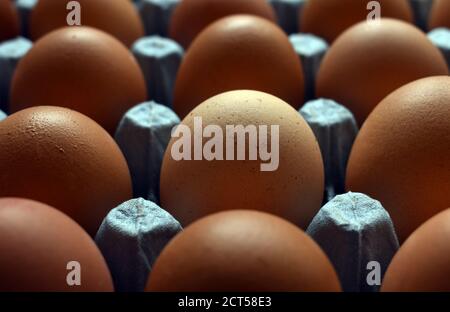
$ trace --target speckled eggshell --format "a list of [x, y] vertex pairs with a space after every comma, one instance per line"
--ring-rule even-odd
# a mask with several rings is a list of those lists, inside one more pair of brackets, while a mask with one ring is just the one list
[[[105, 261], [94, 242], [84, 230], [76, 223], [58, 210], [44, 204], [30, 200], [15, 198], [0, 198], [0, 291], [96, 291], [113, 291], [112, 280]], [[80, 285], [70, 286], [67, 282], [67, 278], [71, 271], [75, 272], [74, 267], [68, 264], [73, 260], [80, 264]]]
[[116, 144], [106, 131], [92, 120], [81, 114], [65, 108], [47, 106], [25, 109], [10, 116], [0, 123], [0, 197], [20, 197], [33, 199], [50, 205], [64, 212], [80, 224], [89, 234], [94, 235], [108, 211], [132, 197], [130, 174], [124, 157]]
[[14, 6], [13, 1], [9, 0], [0, 0], [0, 42], [13, 38], [19, 35], [19, 19], [18, 14]]
[[450, 1], [446, 0], [434, 0], [434, 1], [430, 15], [429, 22], [429, 26], [430, 30], [435, 29], [433, 28], [443, 27], [450, 28]]
[[161, 253], [154, 266], [147, 285], [146, 291], [322, 291], [341, 291], [340, 285], [334, 269], [325, 254], [309, 236], [289, 222], [272, 215], [254, 211], [239, 210], [218, 213], [204, 218], [191, 225], [172, 240]]
[[215, 21], [223, 17], [236, 14], [246, 14], [255, 15], [275, 22], [276, 18], [275, 14], [269, 3], [265, 0], [213, 0], [183, 0], [177, 6], [171, 18], [169, 33], [171, 37], [183, 46], [187, 48], [198, 34], [210, 24]]
[[400, 242], [402, 242], [419, 226], [434, 215], [450, 206], [450, 76], [426, 78], [410, 83], [394, 92], [381, 102], [369, 117], [360, 132], [354, 144], [347, 167], [347, 190], [355, 192], [362, 192], [380, 201], [392, 218]]
[[11, 90], [11, 103], [10, 107], [13, 112], [32, 106], [42, 106], [49, 105], [67, 107], [78, 111], [92, 118], [105, 128], [110, 134], [114, 134], [117, 126], [124, 113], [133, 106], [146, 100], [147, 95], [144, 77], [137, 62], [128, 49], [117, 40], [106, 33], [89, 27], [67, 27], [50, 33], [39, 40], [20, 62], [14, 74]]
[[392, 19], [382, 19], [376, 22], [362, 22], [352, 27], [342, 34], [333, 44], [324, 58], [319, 70], [316, 85], [316, 92], [318, 97], [331, 98], [349, 108], [354, 114], [360, 126], [377, 104], [390, 93], [405, 84], [424, 77], [449, 74], [446, 62], [442, 54], [420, 30], [413, 26], [404, 22]]
[[[129, 47], [137, 40], [144, 36], [144, 27], [138, 12], [135, 7], [132, 1], [128, 0], [76, 0], [81, 6], [81, 25], [93, 27], [100, 29], [112, 35], [117, 38], [124, 44]], [[54, 0], [39, 0], [30, 17], [30, 31], [32, 39], [36, 40], [49, 32], [61, 27], [68, 26], [67, 19], [69, 12], [66, 8], [68, 1]]]
[[384, 277], [381, 291], [388, 292], [450, 292], [450, 209], [446, 209], [423, 224], [409, 237], [394, 257]]
[[[202, 117], [203, 127], [214, 125], [221, 127], [225, 137], [226, 125], [253, 125], [257, 127], [266, 125], [270, 131], [271, 125], [279, 125], [279, 167], [274, 171], [261, 171], [261, 159], [249, 161], [249, 143], [246, 144], [246, 160], [221, 160], [185, 160], [175, 161], [172, 155], [172, 146], [179, 138], [172, 138], [166, 151], [163, 162], [160, 183], [161, 206], [173, 215], [185, 226], [204, 216], [218, 211], [243, 208], [264, 211], [279, 215], [302, 227], [306, 228], [322, 204], [324, 185], [324, 170], [320, 150], [312, 130], [296, 110], [280, 99], [268, 94], [255, 91], [242, 90], [223, 93], [209, 99], [194, 109], [181, 123], [191, 129], [192, 137], [194, 132], [194, 117]], [[226, 150], [226, 138], [224, 138], [224, 153]], [[234, 136], [235, 145], [238, 141]], [[269, 141], [272, 135], [268, 134]], [[209, 141], [205, 137], [204, 142]]]
[[217, 21], [204, 30], [195, 40], [187, 52], [179, 70], [174, 91], [174, 109], [181, 118], [187, 115], [194, 107], [211, 97], [220, 93], [233, 90], [244, 89], [263, 91], [277, 96], [296, 108], [303, 104], [304, 96], [304, 80], [302, 68], [299, 58], [285, 33], [275, 24], [259, 17], [247, 15], [234, 15]]

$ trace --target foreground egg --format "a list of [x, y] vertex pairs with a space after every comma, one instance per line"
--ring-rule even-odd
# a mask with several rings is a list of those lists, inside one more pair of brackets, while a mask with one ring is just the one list
[[394, 257], [384, 277], [382, 287], [382, 291], [389, 292], [422, 292], [426, 291], [441, 292], [450, 292], [450, 209], [447, 209], [432, 218], [418, 228], [406, 241]]
[[218, 213], [204, 218], [194, 223], [173, 239], [165, 248], [157, 259], [147, 284], [146, 291], [295, 291], [341, 291], [337, 276], [329, 260], [317, 244], [302, 231], [289, 222], [272, 215], [255, 211], [237, 210]]
[[[144, 28], [138, 12], [131, 0], [77, 0], [81, 7], [81, 25], [93, 27], [100, 29], [114, 36], [127, 46], [131, 46], [135, 41], [144, 36]], [[67, 8], [68, 1], [54, 0], [39, 0], [31, 15], [30, 26], [31, 37], [36, 40], [49, 32], [61, 27], [68, 26], [67, 19], [69, 12]]]
[[448, 74], [447, 64], [442, 54], [420, 30], [409, 24], [391, 19], [382, 19], [375, 22], [362, 22], [354, 26], [342, 34], [333, 44], [324, 58], [319, 70], [316, 85], [316, 92], [318, 97], [330, 98], [349, 108], [361, 125], [373, 109], [383, 98], [396, 89], [407, 83], [424, 77]]
[[182, 119], [197, 105], [211, 97], [220, 93], [233, 90], [244, 89], [263, 91], [277, 96], [296, 108], [303, 104], [304, 94], [304, 79], [300, 60], [288, 38], [278, 26], [271, 22], [255, 16], [245, 15], [237, 15], [224, 18], [212, 24], [197, 37], [187, 52], [179, 70], [174, 91], [174, 109]]
[[430, 15], [429, 26], [430, 30], [435, 28], [442, 27], [450, 28], [450, 1], [446, 0], [434, 0], [434, 1]]
[[50, 205], [59, 209], [77, 221], [89, 234], [94, 235], [108, 211], [132, 197], [130, 174], [124, 157], [113, 139], [96, 123], [82, 114], [65, 108], [53, 107], [36, 107], [23, 110], [12, 115], [0, 122], [0, 197], [20, 197], [33, 199]]
[[237, 14], [249, 14], [259, 16], [272, 21], [276, 20], [274, 11], [270, 5], [266, 0], [213, 0], [183, 0], [176, 8], [171, 18], [169, 33], [171, 37], [183, 46], [187, 48], [198, 34], [211, 23], [225, 16]]
[[441, 76], [422, 79], [408, 84], [392, 93], [377, 106], [362, 128], [354, 144], [348, 164], [347, 173], [347, 190], [355, 192], [363, 192], [380, 201], [390, 214], [400, 241], [404, 241], [418, 226], [434, 215], [450, 206], [450, 76]]
[[19, 35], [19, 19], [18, 14], [14, 6], [13, 1], [9, 0], [0, 0], [0, 42], [13, 38]]
[[[206, 215], [220, 211], [241, 208], [259, 210], [273, 213], [285, 218], [305, 229], [320, 207], [322, 201], [324, 188], [324, 171], [320, 150], [312, 130], [296, 110], [280, 99], [266, 93], [242, 90], [224, 93], [209, 99], [198, 106], [182, 121], [183, 132], [173, 135], [164, 157], [161, 174], [160, 194], [162, 207], [172, 213], [184, 226]], [[236, 126], [253, 127], [253, 138], [250, 142], [250, 133], [244, 141], [226, 128], [235, 129]], [[196, 149], [197, 144], [198, 136], [204, 136], [203, 145]], [[180, 149], [185, 153], [189, 148], [188, 157], [179, 158]], [[210, 133], [208, 128], [215, 127], [214, 134]], [[214, 147], [210, 146], [214, 142], [220, 142]], [[253, 150], [254, 159], [250, 158]], [[188, 142], [182, 147], [182, 142]], [[200, 160], [193, 160], [200, 156]]]
[[114, 38], [104, 32], [87, 27], [66, 27], [51, 33], [39, 40], [20, 62], [15, 72], [11, 89], [11, 111], [17, 111], [32, 106], [41, 106], [50, 105], [67, 107], [78, 111], [92, 118], [113, 135], [119, 122], [125, 112], [133, 106], [146, 100], [146, 88], [143, 74], [137, 62], [127, 48]]
[[113, 291], [112, 280], [105, 261], [94, 242], [82, 228], [67, 216], [55, 209], [44, 204], [29, 200], [16, 198], [1, 198], [0, 203], [0, 292], [31, 291]]

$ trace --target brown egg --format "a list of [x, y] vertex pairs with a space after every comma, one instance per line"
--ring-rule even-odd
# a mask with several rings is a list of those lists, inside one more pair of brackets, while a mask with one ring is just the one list
[[387, 292], [450, 292], [450, 220], [450, 209], [446, 209], [423, 224], [409, 237], [394, 257], [385, 275], [382, 286], [382, 291]]
[[[359, 22], [366, 20], [373, 9], [368, 10], [367, 7], [370, 0], [308, 0], [305, 4], [303, 10], [300, 11], [300, 31], [306, 33], [312, 33], [323, 38], [329, 42], [333, 42], [340, 34], [350, 27]], [[381, 17], [388, 17], [402, 20], [408, 22], [413, 22], [413, 15], [408, 0], [377, 0], [381, 8]]]
[[[0, 203], [0, 291], [113, 291], [113, 287], [111, 277], [104, 259], [93, 241], [85, 231], [76, 223], [58, 210], [44, 204], [29, 200], [16, 198], [1, 198]], [[81, 272], [77, 281], [75, 274]], [[72, 284], [78, 281], [80, 285]], [[70, 263], [75, 260], [78, 264]]]
[[[81, 6], [81, 25], [86, 26], [94, 27], [104, 31], [116, 37], [124, 44], [129, 47], [138, 39], [144, 36], [144, 28], [139, 14], [131, 0], [77, 0]], [[66, 26], [68, 26], [67, 17], [70, 11], [66, 9], [67, 1], [55, 0], [39, 0], [30, 17], [30, 33], [33, 40], [36, 40], [53, 30]]]
[[19, 35], [19, 19], [18, 14], [14, 6], [14, 3], [10, 0], [0, 0], [0, 42], [6, 40], [13, 38]]
[[430, 14], [429, 25], [430, 30], [436, 28], [441, 27], [445, 27], [450, 28], [450, 1], [448, 0], [434, 0], [433, 6]]
[[[262, 92], [241, 90], [228, 92], [211, 98], [199, 105], [182, 121], [182, 125], [189, 127], [192, 136], [197, 136], [194, 127], [199, 128], [194, 118], [201, 117], [202, 127], [205, 128], [210, 125], [219, 127], [223, 138], [223, 152], [207, 159], [205, 152], [200, 160], [178, 160], [176, 153], [180, 150], [180, 138], [184, 139], [188, 136], [173, 136], [166, 151], [162, 166], [160, 192], [162, 207], [171, 212], [184, 226], [208, 214], [224, 210], [245, 208], [270, 212], [285, 218], [305, 229], [322, 204], [324, 185], [324, 170], [320, 150], [313, 132], [296, 110], [280, 99]], [[253, 126], [258, 133], [253, 141], [247, 136], [244, 147], [236, 135], [227, 135], [227, 126]], [[261, 158], [261, 151], [265, 151], [264, 142], [271, 153], [271, 157]], [[250, 153], [257, 143], [260, 149], [255, 150], [256, 158], [250, 159]], [[245, 152], [245, 156], [237, 160], [238, 149]], [[194, 159], [196, 148], [192, 145], [190, 155]], [[256, 138], [267, 133], [267, 140], [260, 140]], [[274, 134], [278, 125], [278, 137]], [[209, 139], [205, 137], [204, 146]], [[233, 157], [227, 157], [228, 152]], [[265, 130], [260, 127], [268, 126]]]
[[207, 0], [183, 0], [176, 8], [171, 18], [169, 33], [171, 38], [175, 39], [179, 43], [186, 48], [188, 47], [197, 35], [211, 23], [223, 17], [236, 14], [246, 14], [255, 15], [275, 22], [276, 18], [275, 14], [269, 3], [265, 0], [217, 0], [213, 1]]
[[10, 116], [0, 123], [0, 197], [20, 197], [33, 199], [50, 205], [59, 209], [77, 221], [89, 234], [94, 235], [108, 211], [132, 197], [130, 174], [124, 157], [113, 139], [94, 121], [79, 113], [65, 108], [47, 106], [25, 109]]
[[334, 269], [325, 254], [311, 238], [292, 224], [278, 217], [265, 213], [243, 210], [218, 213], [204, 218], [194, 223], [173, 239], [165, 248], [157, 259], [147, 284], [146, 291], [311, 291], [341, 291], [340, 285]]
[[28, 107], [50, 105], [67, 107], [78, 111], [92, 118], [105, 128], [109, 133], [113, 134], [123, 114], [131, 107], [146, 100], [146, 88], [143, 74], [137, 62], [127, 48], [114, 38], [106, 33], [87, 27], [67, 27], [51, 33], [39, 40], [20, 62], [14, 76], [11, 89], [11, 111], [17, 111]]
[[420, 30], [409, 24], [391, 19], [382, 19], [376, 22], [362, 22], [354, 26], [342, 34], [333, 44], [325, 56], [318, 73], [316, 91], [318, 97], [330, 98], [348, 107], [354, 114], [361, 125], [373, 109], [383, 98], [396, 89], [412, 81], [429, 76], [442, 75], [448, 75], [448, 70], [445, 59], [441, 53]]
[[388, 211], [393, 220], [395, 228], [401, 242], [405, 240], [418, 226], [434, 215], [450, 206], [450, 76], [422, 78], [395, 91], [380, 103], [366, 121], [353, 146], [347, 169], [347, 190], [357, 192], [363, 192], [380, 201]]
[[297, 109], [303, 103], [304, 95], [304, 80], [302, 68], [300, 61], [287, 37], [281, 29], [273, 23], [258, 17], [247, 15], [235, 15], [219, 20], [211, 25], [197, 37], [187, 52], [179, 70], [174, 91], [174, 108], [181, 118], [185, 116], [196, 106], [209, 98], [222, 92], [240, 89], [258, 90], [272, 94], [282, 99]]

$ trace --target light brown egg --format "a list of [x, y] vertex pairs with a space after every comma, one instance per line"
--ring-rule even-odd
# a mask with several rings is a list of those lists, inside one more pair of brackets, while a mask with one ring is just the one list
[[[113, 287], [111, 277], [104, 259], [94, 242], [84, 230], [72, 220], [58, 210], [44, 204], [30, 200], [15, 198], [0, 198], [0, 291], [113, 291]], [[76, 275], [79, 271], [80, 280], [76, 280]], [[72, 284], [79, 281], [80, 285]], [[70, 263], [75, 260], [78, 264]]]
[[347, 168], [347, 190], [357, 192], [363, 192], [380, 201], [390, 214], [400, 241], [402, 242], [419, 226], [434, 215], [450, 206], [450, 76], [422, 78], [395, 91], [380, 103], [366, 121], [353, 146]]
[[219, 20], [211, 25], [197, 37], [187, 52], [179, 70], [174, 91], [174, 109], [181, 118], [187, 115], [194, 107], [211, 97], [223, 92], [240, 89], [258, 90], [272, 94], [282, 99], [297, 109], [304, 102], [304, 79], [301, 63], [288, 38], [280, 28], [271, 22], [255, 16], [245, 15], [235, 15]]
[[177, 6], [171, 18], [169, 33], [171, 37], [183, 46], [187, 48], [198, 34], [210, 24], [215, 21], [223, 17], [236, 14], [246, 14], [255, 15], [276, 22], [275, 14], [269, 3], [265, 0], [217, 0], [213, 1], [207, 0], [183, 0]]
[[47, 106], [25, 109], [10, 116], [0, 123], [0, 197], [20, 197], [33, 199], [50, 205], [59, 209], [77, 221], [89, 234], [94, 235], [108, 211], [132, 197], [130, 174], [124, 157], [116, 144], [106, 131], [92, 120], [81, 114], [65, 108]]
[[[305, 4], [303, 10], [300, 11], [300, 31], [306, 33], [312, 33], [323, 38], [331, 43], [343, 32], [350, 27], [359, 22], [366, 20], [371, 11], [367, 9], [368, 4], [371, 0], [308, 0]], [[413, 16], [408, 0], [377, 0], [381, 8], [381, 17], [399, 19], [408, 22], [412, 22]]]
[[51, 33], [39, 40], [20, 62], [15, 72], [11, 89], [11, 105], [10, 109], [14, 112], [28, 107], [50, 105], [67, 107], [78, 111], [92, 118], [106, 129], [112, 135], [124, 113], [133, 106], [146, 100], [147, 95], [144, 77], [137, 62], [127, 48], [110, 35], [90, 27], [66, 27]]
[[[81, 25], [97, 28], [106, 32], [117, 38], [124, 44], [129, 47], [137, 40], [145, 35], [143, 25], [139, 14], [131, 0], [76, 0], [81, 6]], [[33, 40], [36, 40], [48, 33], [58, 28], [68, 26], [67, 17], [70, 11], [66, 8], [68, 1], [54, 0], [39, 0], [30, 17], [30, 33]]]
[[436, 28], [441, 27], [445, 27], [450, 28], [450, 1], [446, 0], [434, 0], [433, 6], [430, 14], [429, 25], [430, 30]]
[[10, 0], [0, 0], [0, 42], [13, 38], [19, 35], [19, 17], [13, 2]]
[[[194, 137], [195, 117], [201, 117], [202, 126], [215, 125], [222, 129], [223, 138], [223, 151], [216, 158], [209, 160], [203, 156], [201, 160], [179, 160], [174, 153], [180, 151], [179, 140], [188, 136], [173, 136], [166, 151], [162, 166], [160, 191], [162, 207], [175, 216], [184, 226], [206, 215], [224, 210], [245, 208], [269, 212], [281, 216], [305, 229], [320, 207], [323, 198], [324, 182], [323, 164], [319, 147], [312, 131], [296, 110], [280, 99], [262, 92], [242, 90], [224, 93], [209, 99], [198, 106], [182, 121], [182, 125], [187, 126]], [[250, 138], [246, 139], [245, 146], [240, 145], [246, 156], [237, 161], [239, 141], [236, 135], [232, 136], [227, 149], [226, 127], [239, 126], [254, 126], [259, 136], [267, 133], [267, 141], [258, 140], [257, 144], [262, 145], [266, 142], [273, 157], [263, 160], [259, 149], [254, 160], [250, 160]], [[226, 156], [227, 152], [234, 156], [234, 160]], [[196, 150], [191, 147], [191, 159]], [[273, 168], [261, 168], [264, 163]], [[261, 126], [267, 126], [266, 130], [259, 130]], [[210, 138], [204, 138], [204, 146]], [[275, 135], [278, 125], [278, 137]]]
[[334, 269], [325, 254], [309, 236], [289, 222], [272, 215], [255, 211], [237, 210], [218, 213], [204, 218], [194, 223], [173, 239], [161, 253], [154, 266], [147, 285], [146, 291], [322, 291], [341, 291], [340, 285]]
[[345, 32], [335, 41], [326, 55], [319, 69], [316, 86], [317, 97], [331, 98], [349, 108], [354, 114], [360, 126], [373, 109], [383, 98], [396, 89], [407, 83], [424, 77], [449, 74], [445, 59], [441, 53], [420, 30], [409, 24], [394, 19], [382, 19], [376, 22], [362, 22], [354, 26]]
[[450, 292], [450, 209], [446, 209], [423, 224], [409, 237], [394, 257], [384, 277], [382, 287], [382, 291], [387, 292]]

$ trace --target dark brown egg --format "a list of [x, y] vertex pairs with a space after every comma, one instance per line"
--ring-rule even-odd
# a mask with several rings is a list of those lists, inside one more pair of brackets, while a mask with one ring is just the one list
[[384, 277], [382, 291], [387, 292], [450, 292], [450, 209], [446, 209], [423, 224], [409, 237], [394, 257]]
[[176, 8], [171, 18], [170, 29], [170, 36], [183, 46], [187, 48], [198, 34], [210, 24], [215, 21], [223, 17], [236, 14], [249, 14], [259, 16], [272, 21], [276, 20], [275, 14], [269, 3], [265, 0], [217, 0], [213, 1], [207, 0], [183, 0]]
[[147, 285], [146, 291], [341, 291], [340, 285], [334, 269], [325, 254], [309, 236], [289, 222], [272, 215], [254, 211], [239, 210], [219, 213], [206, 217], [194, 223], [173, 239], [164, 249], [155, 263]]
[[354, 144], [350, 157], [347, 170], [347, 190], [357, 192], [363, 192], [380, 201], [392, 217], [397, 234], [401, 243], [419, 226], [434, 215], [450, 206], [450, 76], [441, 76], [422, 79], [411, 83], [395, 91], [380, 103], [366, 121]]
[[442, 27], [450, 28], [450, 1], [446, 0], [434, 0], [433, 6], [430, 14], [429, 25], [430, 30], [435, 28]]
[[404, 22], [392, 19], [383, 19], [375, 22], [362, 22], [352, 27], [342, 34], [333, 44], [325, 56], [318, 73], [316, 88], [317, 97], [331, 98], [347, 107], [354, 113], [357, 120], [361, 125], [373, 109], [383, 98], [396, 89], [407, 83], [424, 77], [449, 74], [446, 62], [442, 54], [418, 28]]
[[77, 221], [89, 234], [94, 235], [108, 211], [132, 197], [130, 174], [124, 157], [116, 144], [106, 131], [92, 120], [81, 114], [69, 109], [49, 106], [25, 109], [10, 116], [0, 123], [0, 197], [20, 197], [33, 199], [50, 205], [59, 209]]
[[[94, 27], [104, 31], [119, 39], [122, 43], [129, 47], [138, 39], [144, 36], [144, 28], [139, 15], [132, 1], [128, 0], [78, 0], [81, 6], [81, 25], [86, 26]], [[61, 27], [68, 26], [67, 17], [70, 11], [66, 9], [68, 1], [52, 0], [39, 0], [31, 15], [30, 22], [30, 30], [31, 36], [35, 41], [49, 32]]]
[[304, 79], [300, 60], [288, 38], [280, 28], [271, 22], [255, 16], [245, 15], [236, 15], [221, 19], [211, 25], [197, 37], [187, 52], [179, 70], [174, 91], [174, 108], [181, 118], [185, 116], [197, 105], [211, 97], [220, 93], [233, 90], [244, 89], [263, 91], [277, 96], [296, 108], [303, 104], [304, 94]]
[[123, 114], [131, 107], [146, 100], [146, 88], [144, 78], [139, 65], [127, 48], [110, 35], [96, 29], [87, 27], [66, 27], [51, 33], [40, 39], [19, 63], [14, 76], [11, 89], [11, 108], [13, 112], [29, 107], [50, 105], [67, 107], [78, 111], [92, 118], [106, 129], [109, 133], [113, 134]]
[[[359, 22], [366, 20], [371, 11], [367, 9], [368, 4], [371, 0], [308, 0], [300, 14], [300, 31], [306, 33], [312, 33], [323, 38], [329, 42], [333, 42], [338, 36], [348, 28]], [[381, 17], [399, 19], [408, 22], [412, 22], [413, 18], [412, 12], [408, 0], [377, 0], [381, 8]]]
[[104, 259], [94, 242], [84, 230], [76, 223], [58, 210], [44, 204], [30, 200], [15, 198], [1, 198], [0, 203], [0, 291], [113, 291], [113, 287], [111, 277]]
[[10, 0], [0, 0], [0, 42], [6, 40], [13, 38], [19, 35], [19, 19], [18, 14], [14, 6], [14, 2]]

